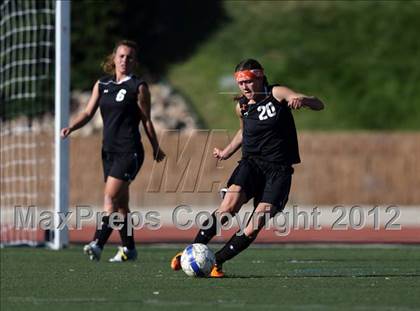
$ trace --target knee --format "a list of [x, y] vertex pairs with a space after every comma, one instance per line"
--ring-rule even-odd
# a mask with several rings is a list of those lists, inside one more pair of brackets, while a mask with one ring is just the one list
[[271, 215], [274, 208], [272, 204], [266, 203], [260, 203], [257, 208], [256, 211], [259, 215], [263, 215], [267, 214]]
[[224, 213], [228, 213], [232, 215], [234, 215], [237, 213], [238, 209], [237, 204], [238, 206], [238, 201], [233, 198], [225, 197], [217, 211], [217, 213], [223, 214]]
[[115, 206], [118, 200], [117, 201], [117, 196], [106, 192], [104, 194], [104, 204], [107, 206]]
[[244, 231], [245, 235], [247, 235], [250, 239], [254, 240], [257, 236], [261, 229], [265, 227], [268, 223], [270, 218], [272, 217], [273, 209], [273, 205], [266, 203], [260, 203], [249, 221]]
[[246, 227], [244, 231], [244, 234], [252, 241], [254, 241], [256, 238], [261, 229], [262, 228], [258, 228]]

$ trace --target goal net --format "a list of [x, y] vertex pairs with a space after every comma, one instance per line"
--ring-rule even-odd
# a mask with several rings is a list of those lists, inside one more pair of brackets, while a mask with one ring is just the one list
[[[67, 103], [61, 102], [62, 107], [56, 108], [57, 92], [55, 85], [58, 79], [55, 72], [57, 61], [57, 49], [61, 46], [56, 34], [57, 11], [60, 3], [53, 0], [1, 0], [0, 5], [1, 18], [0, 23], [0, 100], [1, 104], [0, 145], [0, 191], [1, 195], [0, 208], [1, 245], [29, 245], [33, 246], [44, 244], [47, 231], [41, 230], [38, 220], [41, 212], [48, 211], [66, 210], [67, 206], [56, 206], [60, 199], [56, 196], [63, 196], [57, 189], [62, 181], [60, 168], [67, 166], [61, 157], [59, 152], [64, 150], [57, 138], [58, 121], [63, 121], [60, 109], [66, 109]], [[54, 248], [60, 248], [66, 244], [61, 232], [52, 229], [51, 244]], [[54, 222], [51, 229], [56, 227]], [[60, 241], [53, 241], [59, 237]]]

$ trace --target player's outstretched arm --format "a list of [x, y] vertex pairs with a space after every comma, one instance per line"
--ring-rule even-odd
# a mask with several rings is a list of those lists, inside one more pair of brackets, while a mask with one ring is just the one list
[[82, 127], [90, 121], [94, 115], [98, 107], [99, 93], [99, 89], [98, 82], [96, 82], [93, 88], [91, 96], [85, 109], [79, 114], [75, 118], [70, 124], [69, 127], [66, 127], [61, 130], [61, 136], [63, 139], [70, 135], [70, 133]]
[[302, 94], [296, 92], [286, 87], [277, 86], [273, 88], [273, 96], [279, 101], [285, 100], [288, 102], [288, 106], [293, 109], [299, 109], [303, 107], [307, 107], [313, 110], [320, 110], [324, 109], [324, 103], [319, 99], [315, 97]]
[[241, 147], [242, 143], [242, 134], [243, 122], [239, 106], [239, 103], [236, 107], [236, 114], [238, 115], [240, 122], [240, 128], [235, 135], [231, 142], [222, 150], [218, 148], [214, 148], [213, 152], [213, 156], [221, 160], [225, 160], [229, 158]]
[[141, 114], [141, 120], [143, 124], [145, 131], [152, 146], [153, 150], [153, 156], [155, 160], [159, 162], [163, 160], [166, 154], [161, 150], [158, 142], [156, 133], [151, 118], [151, 105], [150, 92], [148, 88], [145, 84], [140, 84], [138, 92], [138, 104], [140, 108]]

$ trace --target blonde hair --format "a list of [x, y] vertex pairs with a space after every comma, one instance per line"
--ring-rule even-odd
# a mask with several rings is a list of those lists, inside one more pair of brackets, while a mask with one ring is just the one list
[[121, 46], [127, 46], [133, 49], [135, 53], [135, 65], [137, 65], [137, 59], [138, 46], [136, 42], [129, 40], [122, 40], [118, 42], [117, 43], [114, 48], [112, 53], [106, 56], [106, 57], [102, 63], [101, 66], [104, 72], [108, 74], [114, 74], [115, 72], [115, 67], [114, 60], [117, 49]]

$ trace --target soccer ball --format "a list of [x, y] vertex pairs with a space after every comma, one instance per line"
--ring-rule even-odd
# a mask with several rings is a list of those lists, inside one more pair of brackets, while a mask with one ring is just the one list
[[181, 266], [183, 270], [188, 276], [197, 277], [206, 277], [210, 274], [211, 270], [215, 263], [215, 257], [213, 253], [206, 245], [198, 243], [190, 245], [186, 247], [182, 254], [181, 259]]

